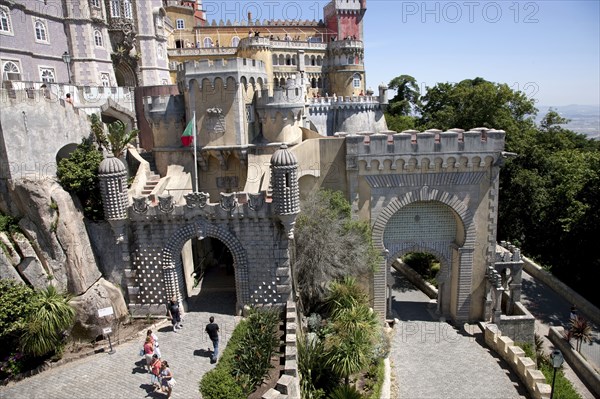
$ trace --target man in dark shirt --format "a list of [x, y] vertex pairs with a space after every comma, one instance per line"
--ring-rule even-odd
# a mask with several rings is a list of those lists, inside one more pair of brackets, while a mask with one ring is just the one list
[[210, 323], [206, 325], [205, 331], [209, 336], [213, 344], [214, 349], [213, 354], [211, 358], [211, 363], [216, 363], [218, 356], [219, 334], [218, 336], [219, 328], [218, 324], [214, 323], [214, 318], [212, 315], [209, 319]]

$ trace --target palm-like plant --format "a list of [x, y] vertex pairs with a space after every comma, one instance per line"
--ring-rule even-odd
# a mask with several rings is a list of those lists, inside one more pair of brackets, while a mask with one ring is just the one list
[[344, 385], [345, 386], [340, 386], [334, 389], [330, 394], [328, 399], [361, 399], [364, 397], [358, 391], [355, 387]]
[[346, 276], [340, 281], [335, 281], [330, 284], [329, 289], [329, 294], [327, 297], [327, 302], [329, 309], [335, 319], [335, 313], [343, 309], [349, 309], [354, 307], [359, 304], [368, 303], [368, 298], [365, 292], [358, 284], [355, 278]]
[[370, 357], [372, 344], [370, 334], [370, 332], [362, 329], [352, 329], [344, 332], [340, 331], [327, 337], [325, 348], [327, 361], [326, 364], [337, 376], [344, 378], [345, 384], [349, 386], [349, 376], [367, 367]]
[[53, 352], [60, 352], [63, 345], [63, 332], [71, 327], [74, 321], [75, 314], [75, 310], [68, 302], [70, 298], [65, 294], [59, 293], [54, 286], [50, 286], [37, 294], [36, 303], [36, 309], [30, 313], [23, 326], [24, 331], [20, 339], [20, 344], [22, 351], [34, 356], [41, 356]]
[[108, 124], [108, 128], [109, 132], [108, 136], [108, 140], [110, 143], [111, 149], [115, 157], [119, 157], [123, 152], [126, 147], [137, 137], [139, 130], [135, 129], [128, 132], [125, 124], [121, 121], [117, 120], [115, 122]]
[[591, 342], [592, 338], [592, 330], [587, 320], [582, 317], [577, 315], [570, 320], [569, 336], [576, 339], [576, 350], [579, 352], [581, 349], [581, 345], [582, 341], [587, 343]]

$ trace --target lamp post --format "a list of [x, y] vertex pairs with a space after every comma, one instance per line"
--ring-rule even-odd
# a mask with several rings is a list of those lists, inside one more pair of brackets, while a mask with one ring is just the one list
[[554, 369], [552, 384], [550, 398], [551, 399], [553, 398], [555, 380], [557, 369], [561, 367], [564, 361], [564, 359], [563, 355], [561, 351], [557, 349], [555, 349], [550, 356], [552, 361], [552, 365]]
[[71, 80], [70, 63], [72, 58], [70, 54], [66, 51], [65, 51], [62, 56], [63, 63], [64, 62], [65, 62], [67, 66], [68, 76], [68, 80], [69, 84], [71, 84]]

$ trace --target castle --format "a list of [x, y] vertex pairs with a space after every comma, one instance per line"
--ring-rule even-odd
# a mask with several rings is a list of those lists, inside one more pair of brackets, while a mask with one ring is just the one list
[[[387, 129], [384, 113], [387, 102], [385, 84], [377, 88], [377, 95], [365, 85], [363, 26], [367, 0], [333, 0], [324, 8], [324, 21], [253, 21], [251, 15], [244, 21], [206, 23], [199, 1], [82, 0], [68, 3], [67, 14], [46, 21], [50, 24], [64, 24], [73, 58], [73, 75], [77, 84], [103, 84], [107, 72], [109, 85], [135, 85], [136, 124], [141, 130], [139, 146], [146, 154], [131, 149], [127, 159], [135, 181], [127, 189], [127, 169], [120, 160], [108, 157], [99, 168], [106, 217], [114, 230], [127, 298], [132, 314], [163, 314], [166, 300], [175, 295], [184, 304], [198, 281], [220, 272], [236, 294], [237, 310], [250, 305], [284, 305], [291, 297], [293, 281], [292, 253], [294, 224], [301, 198], [322, 187], [342, 191], [351, 204], [354, 218], [370, 222], [374, 244], [383, 256], [376, 272], [363, 278], [369, 288], [374, 310], [383, 318], [387, 317], [391, 283], [388, 269], [397, 258], [411, 252], [429, 252], [440, 260], [438, 312], [455, 322], [487, 319], [501, 307], [491, 295], [500, 288], [493, 273], [509, 255], [498, 258], [496, 242], [499, 172], [503, 157], [505, 132], [484, 128], [470, 130], [392, 132]], [[1, 55], [5, 74], [39, 61], [34, 54], [28, 55], [31, 63], [9, 61], [4, 40]], [[118, 41], [117, 51], [100, 50], [93, 40], [95, 23], [101, 35]], [[519, 254], [514, 255], [513, 285], [505, 287], [517, 303], [520, 290]], [[190, 121], [195, 128], [195, 146], [183, 147], [179, 138]], [[58, 77], [63, 74], [59, 50], [49, 57]], [[84, 24], [72, 16], [76, 8], [91, 13]], [[28, 10], [11, 1], [12, 10]], [[6, 1], [1, 0], [0, 10], [9, 10]]]

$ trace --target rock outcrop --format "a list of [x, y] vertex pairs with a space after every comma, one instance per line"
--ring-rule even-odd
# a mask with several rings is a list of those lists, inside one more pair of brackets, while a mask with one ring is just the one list
[[[22, 232], [0, 233], [0, 277], [27, 283], [37, 289], [44, 289], [50, 284], [62, 291], [66, 291], [75, 296], [72, 302], [77, 311], [77, 321], [73, 334], [78, 338], [94, 338], [101, 333], [101, 328], [107, 326], [107, 320], [99, 319], [97, 315], [98, 309], [110, 306], [114, 308], [115, 316], [111, 320], [121, 319], [129, 313], [121, 290], [116, 286], [103, 279], [90, 242], [83, 215], [77, 199], [68, 193], [53, 179], [46, 178], [35, 180], [18, 180], [10, 181], [4, 190], [0, 190], [2, 211], [18, 220], [18, 226]], [[112, 257], [102, 256], [109, 264]], [[102, 250], [111, 250], [104, 245]]]
[[[69, 301], [76, 309], [76, 319], [75, 324], [71, 332], [72, 338], [94, 340], [97, 336], [102, 334], [102, 328], [111, 326], [113, 330], [117, 327], [118, 323], [128, 316], [128, 309], [121, 292], [118, 287], [101, 277], [87, 292], [80, 296]], [[115, 315], [103, 317], [99, 317], [97, 310], [112, 307]]]

